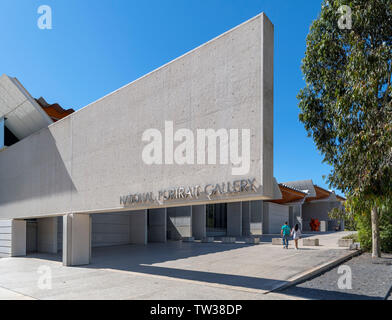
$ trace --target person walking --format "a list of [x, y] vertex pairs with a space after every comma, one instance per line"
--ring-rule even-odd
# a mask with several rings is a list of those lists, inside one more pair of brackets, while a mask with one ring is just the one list
[[291, 234], [293, 237], [293, 238], [295, 245], [295, 250], [298, 250], [298, 242], [301, 236], [301, 231], [298, 224], [297, 223], [293, 229], [292, 228]]
[[285, 222], [281, 229], [281, 233], [283, 244], [283, 248], [284, 248], [288, 249], [289, 243], [290, 231], [290, 227], [288, 226], [288, 222]]

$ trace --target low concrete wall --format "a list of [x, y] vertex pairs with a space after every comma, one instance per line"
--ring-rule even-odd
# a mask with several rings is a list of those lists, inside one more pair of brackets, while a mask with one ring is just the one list
[[310, 239], [304, 238], [303, 241], [303, 246], [319, 246], [320, 244], [319, 239]]
[[283, 243], [283, 242], [282, 238], [272, 238], [272, 245], [282, 245]]

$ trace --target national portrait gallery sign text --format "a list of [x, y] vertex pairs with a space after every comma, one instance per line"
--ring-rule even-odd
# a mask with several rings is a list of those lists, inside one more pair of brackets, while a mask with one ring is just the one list
[[120, 205], [125, 206], [130, 206], [149, 203], [157, 203], [161, 204], [167, 201], [186, 199], [198, 199], [204, 194], [210, 200], [217, 196], [242, 193], [256, 193], [258, 188], [256, 179], [243, 179], [241, 180], [236, 180], [232, 182], [227, 182], [215, 184], [208, 184], [204, 186], [199, 185], [183, 187], [177, 187], [161, 190], [157, 193], [151, 192], [131, 194], [120, 197]]

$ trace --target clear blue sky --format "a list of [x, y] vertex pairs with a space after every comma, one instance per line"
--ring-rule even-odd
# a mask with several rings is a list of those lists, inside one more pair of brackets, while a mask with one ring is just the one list
[[[79, 109], [243, 22], [264, 11], [275, 26], [275, 56], [274, 155], [275, 175], [279, 182], [301, 179], [312, 179], [316, 184], [328, 188], [321, 176], [329, 174], [330, 167], [322, 163], [322, 158], [298, 119], [299, 110], [296, 95], [304, 83], [300, 68], [310, 24], [317, 17], [321, 7], [321, 0], [151, 0], [145, 1], [119, 0], [0, 0], [0, 73], [17, 77], [34, 97], [44, 96], [49, 103], [59, 102], [65, 108]], [[51, 6], [53, 15], [53, 30], [41, 30], [37, 27], [38, 7], [44, 4]]]

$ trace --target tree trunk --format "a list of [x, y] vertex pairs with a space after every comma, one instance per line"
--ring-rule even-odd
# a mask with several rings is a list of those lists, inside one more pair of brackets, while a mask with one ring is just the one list
[[374, 206], [371, 211], [371, 215], [372, 233], [372, 258], [379, 258], [381, 257], [380, 238], [379, 227], [379, 223], [378, 210], [376, 206]]

